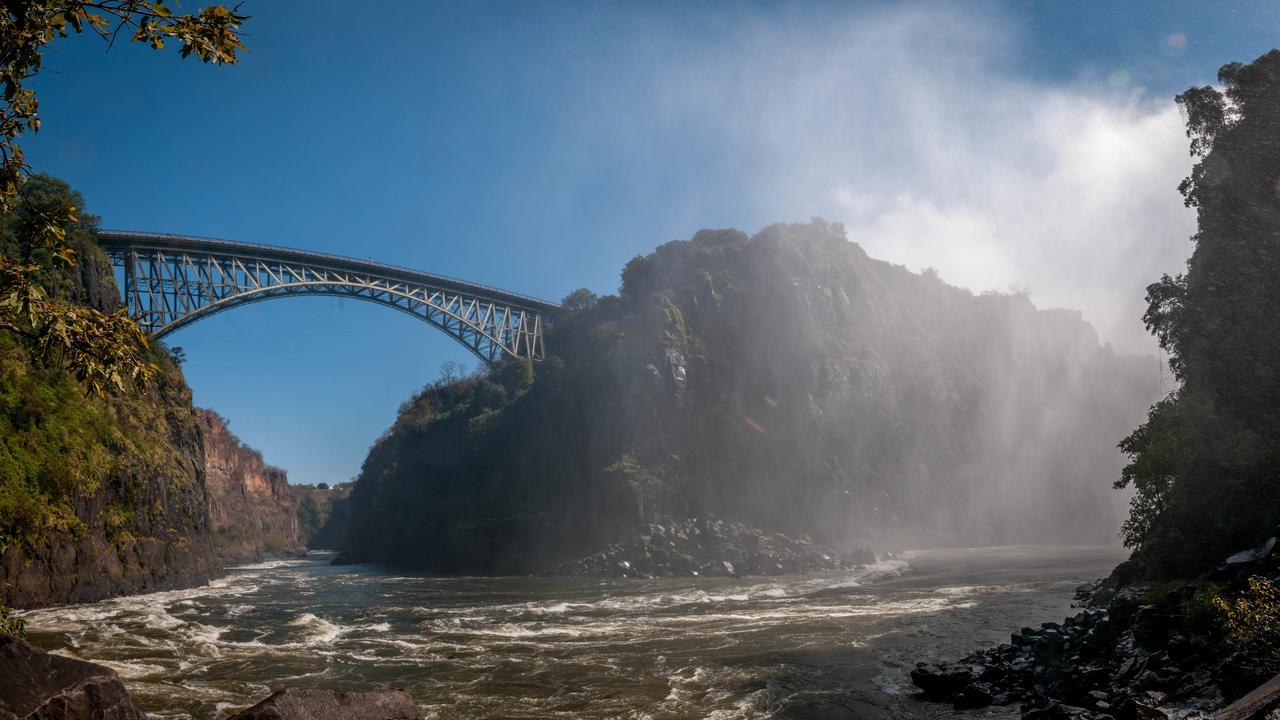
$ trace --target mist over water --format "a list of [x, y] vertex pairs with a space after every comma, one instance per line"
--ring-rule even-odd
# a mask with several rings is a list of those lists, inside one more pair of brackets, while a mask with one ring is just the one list
[[219, 719], [282, 686], [355, 690], [384, 685], [407, 688], [428, 718], [534, 717], [721, 718], [804, 717], [853, 710], [861, 717], [919, 717], [950, 712], [912, 699], [908, 672], [919, 659], [954, 655], [973, 645], [1002, 641], [1010, 629], [1065, 612], [1074, 586], [1103, 574], [1121, 557], [1115, 549], [1017, 547], [913, 553], [848, 572], [779, 578], [628, 580], [545, 578], [448, 578], [398, 573], [373, 566], [330, 567], [327, 555], [238, 567], [208, 586], [26, 613], [34, 643], [46, 649], [106, 664], [120, 672], [140, 707], [157, 718]]

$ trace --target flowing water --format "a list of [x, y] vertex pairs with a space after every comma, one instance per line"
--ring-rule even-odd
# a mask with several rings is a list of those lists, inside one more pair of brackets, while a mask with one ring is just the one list
[[1021, 625], [1059, 619], [1068, 612], [1074, 586], [1105, 574], [1123, 556], [1115, 548], [1003, 548], [915, 552], [856, 571], [779, 578], [622, 580], [543, 578], [446, 578], [409, 574], [372, 566], [329, 566], [327, 556], [240, 566], [207, 586], [26, 613], [33, 643], [46, 649], [106, 664], [118, 670], [141, 708], [159, 718], [222, 718], [284, 686], [360, 689], [387, 685], [408, 689], [426, 717], [453, 718], [882, 718], [947, 717], [954, 711], [915, 699], [908, 675], [917, 660], [957, 658], [982, 645], [1000, 642]]

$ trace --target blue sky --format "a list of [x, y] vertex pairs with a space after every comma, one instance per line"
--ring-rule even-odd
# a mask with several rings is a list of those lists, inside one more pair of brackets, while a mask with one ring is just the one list
[[[1192, 84], [1210, 83], [1223, 62], [1253, 59], [1280, 37], [1280, 6], [1266, 2], [754, 3], [686, 2], [384, 3], [374, 12], [350, 2], [247, 0], [249, 53], [238, 67], [209, 67], [132, 44], [107, 52], [94, 37], [58, 42], [37, 82], [44, 130], [24, 145], [35, 168], [70, 181], [105, 227], [213, 236], [367, 257], [555, 299], [580, 286], [611, 293], [626, 260], [707, 226], [756, 230], [772, 222], [837, 219], [874, 255], [918, 269], [935, 266], [945, 279], [973, 290], [1027, 288], [1038, 304], [1079, 308], [1119, 350], [1151, 352], [1138, 320], [1143, 286], [1185, 259], [1192, 222], [1174, 190], [1189, 161], [1172, 95]], [[369, 444], [389, 425], [399, 404], [436, 376], [442, 361], [474, 361], [443, 335], [399, 313], [355, 301], [301, 297], [258, 304], [212, 317], [171, 336], [188, 353], [186, 372], [197, 402], [229, 417], [233, 430], [298, 482], [338, 482], [355, 476]]]

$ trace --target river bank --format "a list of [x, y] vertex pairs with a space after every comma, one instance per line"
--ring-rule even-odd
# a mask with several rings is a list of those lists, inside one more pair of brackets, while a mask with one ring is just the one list
[[375, 566], [329, 566], [329, 555], [241, 566], [203, 587], [27, 612], [31, 642], [38, 647], [103, 664], [118, 671], [139, 707], [154, 718], [203, 720], [226, 717], [283, 686], [354, 690], [387, 685], [407, 689], [427, 718], [543, 717], [561, 712], [583, 717], [823, 718], [830, 717], [910, 718], [951, 714], [915, 697], [908, 674], [923, 653], [946, 657], [1005, 636], [1009, 628], [1068, 611], [1075, 586], [1103, 575], [1124, 555], [1111, 548], [991, 548], [916, 553], [856, 570], [769, 578], [445, 578], [403, 573]]
[[[1094, 720], [1216, 717], [1219, 711], [1267, 682], [1276, 673], [1277, 650], [1267, 639], [1274, 636], [1274, 589], [1280, 577], [1280, 537], [1272, 537], [1263, 545], [1233, 554], [1211, 572], [1195, 578], [1160, 581], [1143, 580], [1132, 560], [1120, 564], [1105, 579], [1079, 587], [1075, 595], [1081, 610], [1060, 621], [1036, 622], [1012, 632], [1007, 642], [969, 654], [957, 662], [918, 663], [911, 678], [930, 700], [952, 704], [956, 710], [1002, 706], [1019, 707], [1025, 718]], [[1255, 717], [1262, 718], [1279, 703], [1277, 699]], [[1231, 630], [1233, 622], [1248, 627], [1244, 634]]]

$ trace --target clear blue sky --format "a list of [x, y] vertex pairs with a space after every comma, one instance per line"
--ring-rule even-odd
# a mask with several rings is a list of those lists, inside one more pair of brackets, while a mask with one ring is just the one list
[[[940, 168], [951, 152], [912, 153], [934, 125], [905, 137], [893, 115], [942, 117], [939, 147], [998, 154], [1002, 128], [983, 108], [997, 107], [1001, 122], [1033, 125], [1052, 138], [1076, 135], [1075, 125], [1094, 128], [1088, 146], [1044, 153], [1013, 146], [980, 180], [1057, 177], [1038, 196], [1091, 183], [1071, 180], [1075, 158], [1096, 153], [1102, 166], [1150, 135], [1179, 164], [1186, 144], [1161, 110], [1187, 85], [1208, 83], [1224, 61], [1253, 59], [1280, 37], [1280, 12], [1274, 2], [1065, 2], [918, 4], [655, 2], [374, 3], [247, 0], [249, 53], [238, 67], [211, 67], [124, 43], [107, 53], [95, 37], [58, 42], [37, 82], [44, 130], [25, 144], [33, 166], [72, 183], [105, 227], [211, 236], [367, 257], [555, 299], [580, 286], [611, 293], [626, 260], [704, 227], [738, 227], [753, 233], [771, 221], [843, 220], [870, 251], [916, 267], [935, 265], [945, 278], [978, 290], [1026, 281], [1038, 301], [1082, 307], [1101, 323], [1106, 294], [1070, 294], [1097, 279], [1085, 257], [1052, 258], [1048, 245], [993, 244], [990, 257], [960, 246], [961, 259], [893, 230], [905, 221], [884, 207], [937, 210], [941, 227], [1036, 235], [995, 201], [973, 203]], [[378, 305], [300, 297], [253, 305], [204, 320], [170, 338], [188, 352], [187, 375], [197, 402], [230, 417], [234, 431], [300, 482], [339, 482], [355, 475], [370, 443], [389, 425], [400, 402], [433, 378], [445, 359], [474, 363], [466, 352], [423, 324]], [[1174, 173], [1142, 166], [1138, 147], [1123, 172], [1156, 179], [1143, 211], [1173, 223], [1177, 236], [1151, 267], [1175, 267], [1187, 249]], [[1132, 277], [1100, 279], [1130, 303], [1154, 270], [1143, 267]], [[1057, 268], [1082, 268], [1079, 282], [1036, 269], [1042, 256]], [[956, 88], [976, 102], [929, 104]], [[1151, 225], [1115, 213], [1106, 222]], [[1074, 115], [1054, 109], [1067, 106], [1093, 108]], [[893, 190], [870, 199], [866, 188]]]

